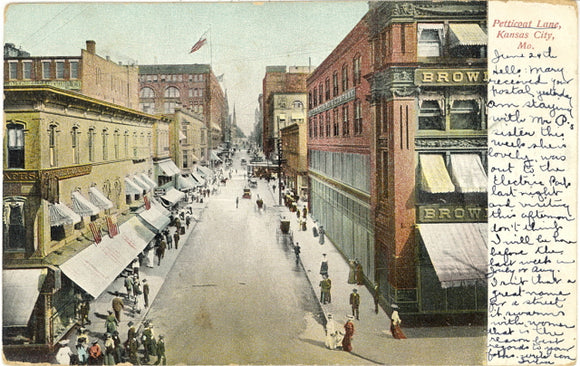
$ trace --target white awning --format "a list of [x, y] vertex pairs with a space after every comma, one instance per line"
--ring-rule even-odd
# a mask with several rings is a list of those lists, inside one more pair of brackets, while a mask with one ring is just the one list
[[140, 173], [139, 175], [142, 179], [145, 182], [151, 186], [151, 188], [155, 188], [158, 186], [150, 177], [143, 173]]
[[149, 184], [142, 180], [139, 176], [136, 175], [132, 177], [134, 182], [143, 190], [147, 192], [148, 190], [149, 192], [152, 188]]
[[450, 47], [465, 46], [483, 46], [487, 45], [487, 35], [479, 25], [474, 23], [463, 23], [457, 24], [449, 24], [450, 36]]
[[172, 176], [176, 174], [180, 174], [181, 172], [180, 170], [175, 164], [172, 160], [168, 159], [163, 161], [157, 162], [158, 167], [159, 167], [166, 176]]
[[142, 189], [135, 183], [130, 179], [129, 178], [125, 178], [125, 194], [128, 195], [142, 195], [143, 193], [143, 189]]
[[145, 210], [138, 214], [139, 217], [144, 220], [146, 224], [150, 225], [154, 230], [155, 232], [159, 232], [165, 229], [169, 225], [170, 221], [169, 217], [166, 216], [161, 212], [153, 205], [152, 205], [149, 210]]
[[57, 203], [53, 204], [49, 204], [49, 208], [50, 224], [51, 227], [59, 226], [67, 224], [68, 225], [76, 224], [82, 220], [81, 216], [80, 216], [67, 206], [61, 203]]
[[172, 205], [176, 204], [177, 202], [185, 197], [185, 194], [177, 190], [177, 189], [172, 188], [166, 192], [164, 196], [159, 197], [167, 203], [167, 204]]
[[211, 153], [211, 158], [213, 161], [217, 161], [222, 162], [221, 157], [220, 159], [216, 152], [212, 150]]
[[[153, 238], [155, 234], [149, 230], [135, 217], [119, 227], [119, 234], [113, 238], [105, 235], [99, 244], [92, 244], [60, 266], [64, 274], [93, 297], [98, 297], [115, 279], [131, 261], [139, 255], [147, 245], [149, 241], [144, 239], [142, 235], [147, 234], [147, 237]], [[136, 229], [135, 225], [139, 225], [141, 228]]]
[[150, 199], [151, 206], [154, 207], [165, 216], [169, 217], [171, 214], [171, 212], [165, 208], [162, 204], [155, 199]]
[[446, 167], [442, 156], [435, 154], [420, 154], [419, 156], [421, 173], [421, 187], [423, 191], [430, 193], [449, 193], [455, 191], [455, 187], [452, 182]]
[[191, 173], [191, 175], [196, 182], [200, 185], [205, 185], [205, 179], [202, 178], [199, 174], [195, 173]]
[[78, 191], [72, 192], [72, 197], [73, 209], [76, 213], [82, 217], [97, 215], [100, 211], [100, 209], [83, 196]]
[[3, 326], [26, 327], [28, 323], [38, 297], [44, 278], [44, 276], [40, 277], [44, 269], [11, 269], [2, 271], [2, 277], [3, 287], [2, 296]]
[[200, 184], [194, 181], [192, 177], [189, 175], [184, 176], [182, 175], [177, 175], [176, 186], [176, 188], [183, 191], [193, 189]]
[[458, 192], [465, 193], [487, 193], [487, 177], [482, 163], [480, 157], [476, 154], [453, 154], [451, 157], [451, 176]]
[[179, 131], [179, 139], [182, 140], [186, 139], [187, 138], [185, 134], [181, 131]]
[[488, 223], [438, 223], [434, 224], [419, 224], [419, 230], [432, 263], [443, 288], [472, 285], [478, 282], [484, 283], [486, 279], [488, 260], [487, 239]]
[[210, 176], [214, 175], [213, 174], [212, 170], [206, 167], [202, 166], [198, 166], [197, 169], [197, 170], [201, 175], [205, 177]]
[[95, 187], [90, 187], [89, 190], [89, 196], [92, 203], [96, 206], [103, 210], [112, 208], [114, 206], [112, 202], [101, 192]]

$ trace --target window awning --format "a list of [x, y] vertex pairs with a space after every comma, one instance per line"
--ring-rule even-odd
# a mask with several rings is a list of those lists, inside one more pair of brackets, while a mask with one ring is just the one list
[[477, 154], [453, 154], [451, 157], [451, 173], [453, 181], [455, 184], [458, 192], [465, 193], [483, 193], [487, 192], [487, 177], [480, 158]]
[[173, 161], [169, 159], [170, 160], [166, 160], [158, 162], [157, 163], [158, 166], [166, 176], [173, 176], [176, 174], [180, 174], [181, 172], [179, 168], [177, 167]]
[[81, 216], [80, 216], [67, 206], [61, 203], [57, 203], [53, 204], [49, 204], [49, 208], [50, 224], [51, 227], [59, 226], [67, 224], [68, 225], [76, 224], [82, 220]]
[[434, 154], [422, 154], [419, 156], [421, 173], [421, 187], [423, 191], [430, 193], [449, 193], [455, 191], [455, 187], [452, 182], [444, 162], [443, 156]]
[[73, 211], [82, 217], [97, 215], [100, 211], [100, 209], [83, 196], [78, 191], [72, 192]]
[[155, 188], [158, 186], [150, 177], [143, 173], [140, 173], [139, 175], [144, 182], [145, 182], [154, 189]]
[[142, 180], [139, 176], [136, 175], [132, 177], [134, 182], [143, 190], [146, 191], [150, 191], [152, 188], [149, 184]]
[[206, 182], [205, 181], [200, 175], [195, 173], [191, 173], [191, 175], [196, 182], [200, 185], [205, 185]]
[[165, 201], [167, 203], [171, 205], [173, 205], [177, 203], [177, 202], [185, 197], [185, 194], [177, 190], [177, 189], [172, 188], [166, 192], [165, 195], [161, 196], [161, 199]]
[[199, 161], [199, 160], [198, 156], [192, 153], [190, 156], [192, 161], [194, 162]]
[[[119, 227], [119, 234], [113, 238], [104, 236], [102, 241], [98, 244], [92, 244], [60, 266], [63, 273], [84, 290], [92, 296], [96, 298], [107, 288], [131, 261], [138, 256], [140, 252], [144, 249], [155, 234], [148, 229], [135, 217]], [[151, 238], [147, 241], [143, 236]], [[141, 226], [136, 229], [136, 225]]]
[[143, 194], [143, 190], [135, 183], [130, 179], [129, 178], [125, 178], [125, 194], [128, 195], [139, 195]]
[[3, 308], [3, 326], [26, 327], [38, 297], [44, 278], [42, 275], [43, 269], [11, 269], [2, 271], [3, 293], [2, 310]]
[[211, 153], [211, 158], [213, 161], [217, 161], [222, 162], [221, 158], [219, 158], [219, 157], [215, 151], [216, 150], [212, 150]]
[[181, 131], [179, 131], [179, 139], [182, 140], [186, 139], [187, 138], [185, 134]]
[[488, 227], [487, 223], [438, 223], [436, 224], [419, 224], [419, 230], [422, 238], [435, 270], [443, 288], [456, 287], [475, 284], [477, 282], [485, 283], [488, 263], [487, 237]]
[[202, 166], [198, 166], [197, 169], [198, 172], [205, 177], [210, 176], [213, 174], [212, 170], [206, 167]]
[[161, 212], [153, 205], [152, 205], [149, 210], [145, 210], [138, 214], [138, 216], [154, 229], [155, 232], [159, 232], [165, 229], [169, 225], [170, 221], [169, 217], [166, 216]]
[[114, 206], [112, 202], [101, 192], [95, 187], [90, 187], [89, 190], [89, 196], [92, 203], [96, 206], [103, 210], [112, 208]]
[[482, 46], [487, 45], [487, 35], [481, 28], [478, 24], [470, 23], [465, 24], [449, 24], [450, 34], [450, 47], [465, 46]]
[[193, 189], [199, 185], [196, 181], [194, 181], [192, 177], [189, 174], [185, 176], [181, 175], [177, 175], [176, 186], [179, 190], [186, 190]]

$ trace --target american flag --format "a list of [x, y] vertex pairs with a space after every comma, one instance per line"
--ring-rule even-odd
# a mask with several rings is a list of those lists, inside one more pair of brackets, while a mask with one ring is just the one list
[[110, 237], [112, 238], [118, 234], [119, 233], [117, 224], [114, 222], [110, 216], [107, 216], [106, 218], [109, 234]]
[[148, 210], [151, 208], [151, 204], [149, 198], [146, 196], [142, 197], [144, 198], [145, 209]]
[[94, 238], [95, 244], [99, 244], [101, 242], [102, 238], [100, 228], [101, 227], [97, 227], [95, 223], [89, 223], [89, 227], [91, 231]]
[[205, 37], [205, 32], [195, 44], [194, 44], [189, 53], [193, 53], [199, 50], [207, 41], [207, 40]]

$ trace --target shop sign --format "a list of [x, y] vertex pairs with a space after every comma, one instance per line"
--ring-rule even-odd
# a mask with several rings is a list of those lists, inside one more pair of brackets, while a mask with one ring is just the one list
[[487, 211], [487, 207], [481, 206], [472, 206], [450, 205], [443, 206], [439, 205], [425, 205], [418, 207], [418, 216], [417, 221], [420, 223], [428, 223], [432, 222], [436, 223], [447, 222], [487, 222], [488, 213]]
[[488, 73], [486, 69], [415, 69], [415, 85], [433, 85], [442, 86], [457, 85], [455, 86], [464, 85], [473, 85], [486, 84], [488, 80]]

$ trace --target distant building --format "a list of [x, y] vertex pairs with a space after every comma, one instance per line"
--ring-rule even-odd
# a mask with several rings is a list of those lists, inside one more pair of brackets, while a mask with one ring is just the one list
[[18, 52], [8, 51], [10, 56], [6, 56], [7, 48], [5, 44], [4, 73], [4, 86], [36, 85], [51, 85], [63, 89], [74, 91], [93, 98], [130, 108], [137, 109], [139, 104], [138, 95], [138, 68], [134, 65], [121, 65], [110, 60], [108, 56], [104, 58], [96, 54], [96, 41], [86, 41], [86, 49], [81, 50], [81, 56], [39, 56], [32, 57], [26, 52]]
[[30, 53], [18, 48], [12, 43], [5, 43], [4, 46], [4, 58], [15, 57], [29, 57]]

